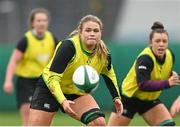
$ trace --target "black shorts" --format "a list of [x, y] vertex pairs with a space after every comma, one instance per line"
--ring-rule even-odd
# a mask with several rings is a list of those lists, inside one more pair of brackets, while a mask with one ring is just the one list
[[[132, 119], [136, 112], [137, 112], [141, 115], [149, 110], [155, 106], [161, 103], [162, 102], [158, 99], [151, 101], [143, 101], [136, 98], [129, 98], [122, 95], [121, 98], [121, 100], [123, 104], [123, 113], [122, 115], [127, 117], [131, 119]], [[113, 107], [113, 112], [116, 112], [115, 107]]]
[[[36, 109], [41, 110], [48, 112], [54, 112], [58, 111], [59, 107], [64, 113], [64, 111], [62, 107], [51, 93], [49, 89], [47, 87], [42, 77], [41, 76], [36, 85], [35, 93], [34, 91], [33, 97], [32, 99], [30, 108], [32, 109]], [[80, 95], [70, 94], [64, 94], [64, 95], [68, 100], [72, 100], [72, 101], [77, 98], [81, 96]]]
[[31, 102], [33, 93], [35, 89], [35, 86], [38, 80], [38, 78], [25, 78], [17, 76], [16, 85], [16, 94], [17, 106], [19, 109], [21, 105], [25, 103], [29, 103]]

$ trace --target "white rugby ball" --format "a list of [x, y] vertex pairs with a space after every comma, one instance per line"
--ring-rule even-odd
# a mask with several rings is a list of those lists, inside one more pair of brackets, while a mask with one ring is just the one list
[[93, 91], [98, 87], [99, 83], [99, 76], [96, 70], [96, 69], [91, 66], [87, 65], [82, 65], [76, 69], [73, 74], [73, 81], [76, 86], [81, 90], [87, 93], [89, 93]]

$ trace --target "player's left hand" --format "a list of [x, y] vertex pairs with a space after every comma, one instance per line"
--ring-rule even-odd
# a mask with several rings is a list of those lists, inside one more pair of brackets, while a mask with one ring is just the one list
[[123, 112], [123, 105], [120, 99], [118, 98], [116, 99], [115, 99], [114, 103], [116, 110], [116, 111], [119, 117]]

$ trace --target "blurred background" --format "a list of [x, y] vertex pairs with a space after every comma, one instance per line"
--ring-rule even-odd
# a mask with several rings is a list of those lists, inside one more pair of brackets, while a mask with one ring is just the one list
[[[63, 40], [70, 33], [75, 29], [80, 19], [87, 14], [93, 14], [99, 17], [102, 21], [104, 25], [103, 33], [103, 37], [112, 54], [112, 58], [115, 70], [117, 74], [118, 84], [121, 85], [122, 80], [126, 75], [136, 57], [143, 48], [148, 45], [149, 34], [151, 30], [150, 28], [155, 20], [163, 23], [169, 34], [169, 46], [173, 51], [176, 57], [175, 69], [180, 75], [180, 4], [180, 0], [0, 0], [0, 71], [0, 82], [1, 86], [0, 93], [0, 125], [6, 125], [4, 116], [10, 117], [10, 112], [15, 112], [15, 117], [17, 114], [17, 110], [16, 105], [15, 94], [9, 95], [4, 94], [2, 88], [4, 80], [4, 77], [8, 61], [13, 50], [19, 40], [23, 37], [23, 33], [28, 30], [28, 15], [32, 9], [41, 7], [47, 9], [51, 15], [51, 20], [49, 30], [52, 31], [59, 40]], [[101, 78], [101, 83], [98, 89], [92, 94], [99, 103], [100, 107], [105, 111], [110, 112], [113, 103], [110, 95], [102, 79]], [[178, 86], [164, 91], [161, 97], [162, 101], [164, 101], [167, 107], [169, 108], [174, 99], [180, 94], [180, 87]], [[20, 126], [20, 123], [16, 124]]]

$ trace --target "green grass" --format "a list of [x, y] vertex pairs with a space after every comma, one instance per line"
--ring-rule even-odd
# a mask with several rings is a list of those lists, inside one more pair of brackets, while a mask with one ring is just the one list
[[[17, 126], [21, 125], [21, 120], [18, 112], [0, 112], [0, 126]], [[52, 126], [79, 126], [83, 125], [82, 123], [74, 119], [67, 115], [60, 112], [58, 112], [54, 118], [52, 124]], [[138, 115], [137, 114], [131, 122], [130, 125], [133, 126], [137, 126], [137, 125], [141, 126], [145, 126], [147, 125], [142, 118]], [[176, 124], [177, 126], [180, 125], [180, 115], [179, 115], [175, 118]], [[106, 121], [107, 121], [109, 117], [109, 113], [106, 113]]]

